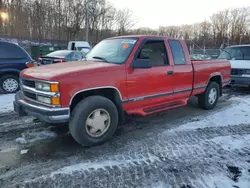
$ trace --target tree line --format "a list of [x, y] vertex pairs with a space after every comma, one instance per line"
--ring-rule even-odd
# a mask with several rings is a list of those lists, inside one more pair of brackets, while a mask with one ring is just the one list
[[118, 35], [137, 34], [148, 34], [168, 36], [184, 39], [190, 41], [190, 44], [202, 47], [219, 47], [223, 44], [239, 44], [250, 43], [250, 7], [237, 8], [220, 11], [214, 14], [208, 19], [200, 23], [196, 23], [191, 25], [171, 26], [161, 26], [155, 30], [146, 27], [144, 28], [132, 29], [136, 24], [136, 20], [131, 9], [118, 9], [111, 3], [107, 0], [0, 0], [0, 4], [3, 10], [9, 13], [8, 20], [1, 21], [0, 26], [0, 36], [13, 37], [20, 39], [35, 40], [40, 42], [45, 41], [53, 41], [65, 43], [71, 40], [86, 40], [86, 28], [88, 28], [88, 40], [94, 44], [105, 38]]
[[227, 9], [214, 14], [208, 19], [200, 23], [195, 23], [191, 25], [171, 26], [160, 26], [158, 30], [153, 30], [149, 28], [140, 28], [133, 31], [131, 33], [140, 34], [150, 34], [168, 36], [176, 38], [181, 38], [189, 41], [192, 46], [197, 48], [198, 45], [201, 48], [219, 48], [223, 43], [224, 46], [236, 44], [250, 44], [250, 7], [243, 7], [241, 8]]
[[99, 41], [101, 39], [119, 34], [120, 35], [124, 34], [128, 30], [135, 24], [132, 11], [128, 9], [123, 9], [121, 10], [114, 7], [109, 1], [103, 0], [0, 0], [2, 3], [2, 10], [6, 11], [9, 15], [9, 19], [4, 21], [2, 19], [0, 26], [0, 36], [8, 36], [15, 37], [19, 39], [22, 38], [41, 41], [48, 40], [62, 41], [77, 40], [84, 40], [86, 36], [85, 31], [86, 26], [88, 26], [90, 41], [95, 42]]

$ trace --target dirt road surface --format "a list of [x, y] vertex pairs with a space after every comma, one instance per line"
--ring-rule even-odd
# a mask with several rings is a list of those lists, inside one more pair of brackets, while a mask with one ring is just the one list
[[191, 99], [188, 106], [147, 117], [131, 117], [127, 119], [127, 124], [119, 127], [115, 135], [108, 143], [92, 148], [84, 148], [75, 142], [68, 131], [67, 124], [55, 127], [43, 124], [39, 122], [33, 122], [33, 118], [29, 117], [20, 118], [10, 110], [5, 111], [0, 114], [0, 187], [29, 187], [35, 188], [58, 187], [62, 188], [75, 187], [91, 188], [100, 187], [121, 188], [125, 187], [152, 188], [228, 188], [234, 187], [249, 188], [250, 180], [250, 92], [246, 90], [234, 90], [226, 89], [216, 108], [212, 111], [205, 111], [198, 108], [196, 99]]

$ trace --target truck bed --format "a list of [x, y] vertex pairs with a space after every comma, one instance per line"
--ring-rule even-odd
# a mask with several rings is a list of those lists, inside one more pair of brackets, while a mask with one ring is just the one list
[[[231, 65], [229, 61], [225, 60], [191, 60], [191, 61], [193, 68], [194, 73], [193, 76], [193, 86], [194, 90], [193, 94], [197, 94], [197, 92], [201, 92], [208, 83], [207, 83], [209, 79], [207, 79], [217, 74], [221, 76], [222, 83], [222, 87], [228, 84], [230, 81]], [[216, 72], [215, 70], [216, 68]]]

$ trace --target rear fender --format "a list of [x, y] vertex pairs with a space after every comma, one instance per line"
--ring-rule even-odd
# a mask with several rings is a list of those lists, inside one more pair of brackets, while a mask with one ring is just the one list
[[208, 86], [209, 82], [213, 81], [218, 83], [220, 90], [220, 96], [222, 96], [222, 87], [223, 77], [220, 72], [214, 72], [216, 73], [212, 73], [210, 76], [209, 80], [208, 80], [207, 84]]

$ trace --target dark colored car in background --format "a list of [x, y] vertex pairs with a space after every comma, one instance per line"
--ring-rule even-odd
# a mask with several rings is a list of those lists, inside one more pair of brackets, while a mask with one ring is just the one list
[[48, 54], [45, 56], [39, 57], [38, 60], [38, 65], [45, 65], [49, 64], [58, 63], [74, 61], [78, 61], [83, 59], [85, 55], [81, 52], [80, 51], [66, 50], [59, 50]]
[[14, 43], [2, 41], [0, 41], [0, 93], [14, 93], [19, 90], [19, 73], [24, 69], [29, 67], [30, 66], [28, 65], [33, 63], [33, 61], [29, 54], [22, 48], [18, 45]]

